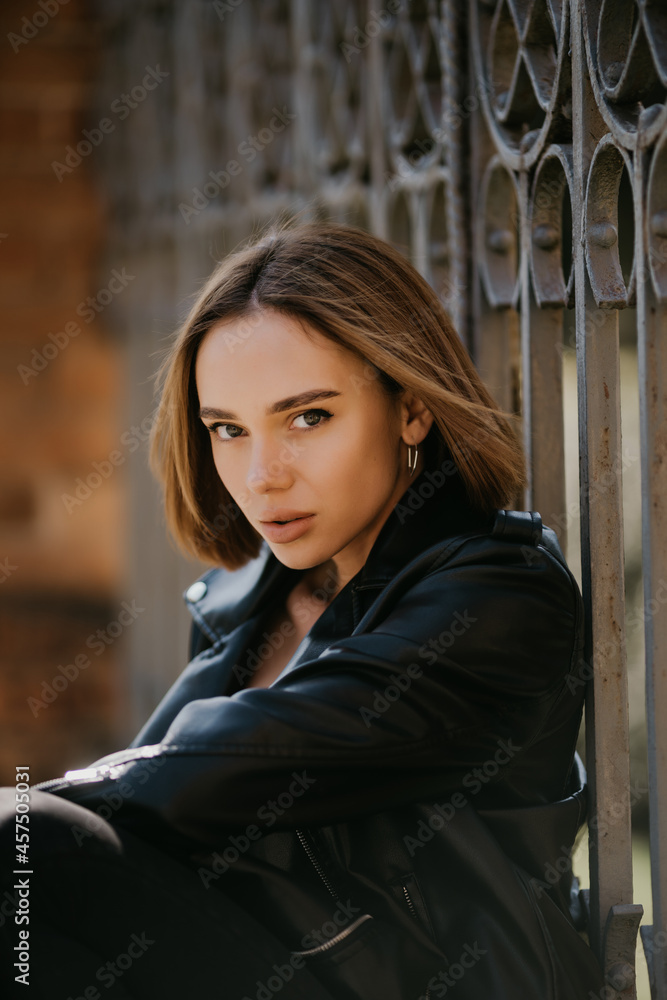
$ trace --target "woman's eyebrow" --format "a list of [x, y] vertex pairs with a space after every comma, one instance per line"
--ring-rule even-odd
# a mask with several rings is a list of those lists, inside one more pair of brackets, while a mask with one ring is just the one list
[[[266, 409], [267, 416], [309, 404], [317, 400], [335, 397], [341, 395], [340, 391], [329, 389], [312, 389], [280, 400], [271, 404]], [[231, 412], [212, 407], [205, 406], [200, 408], [199, 415], [200, 419], [214, 418], [222, 420], [232, 420], [239, 419]]]

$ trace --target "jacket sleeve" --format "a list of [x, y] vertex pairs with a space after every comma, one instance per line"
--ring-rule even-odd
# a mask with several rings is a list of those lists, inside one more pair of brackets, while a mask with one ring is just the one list
[[51, 790], [93, 809], [113, 799], [112, 822], [124, 823], [147, 836], [156, 825], [208, 844], [218, 843], [222, 832], [246, 828], [271, 811], [276, 829], [337, 822], [430, 796], [452, 794], [473, 771], [494, 758], [500, 744], [524, 758], [551, 722], [553, 706], [566, 704], [566, 713], [580, 712], [581, 700], [565, 683], [579, 652], [581, 599], [571, 574], [542, 546], [532, 549], [529, 558], [517, 543], [484, 539], [465, 543], [452, 559], [418, 579], [372, 629], [331, 644], [319, 657], [304, 661], [266, 688], [244, 689], [232, 695], [193, 700], [178, 712], [161, 743], [117, 752]]

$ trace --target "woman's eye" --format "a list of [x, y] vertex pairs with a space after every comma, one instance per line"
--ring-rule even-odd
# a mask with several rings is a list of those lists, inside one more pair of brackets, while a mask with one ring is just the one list
[[[316, 427], [328, 420], [332, 415], [329, 411], [322, 409], [311, 409], [300, 414], [294, 418], [293, 425], [296, 425], [298, 429], [307, 429]], [[244, 434], [243, 428], [233, 424], [220, 423], [208, 426], [209, 433], [220, 440], [227, 441], [236, 439]], [[300, 420], [303, 424], [296, 424]]]
[[230, 440], [242, 435], [242, 429], [233, 424], [217, 424], [211, 426], [209, 429], [213, 435], [217, 436], [222, 440]]
[[295, 418], [295, 422], [302, 419], [307, 427], [314, 427], [324, 422], [332, 416], [330, 412], [323, 409], [311, 409], [299, 415]]

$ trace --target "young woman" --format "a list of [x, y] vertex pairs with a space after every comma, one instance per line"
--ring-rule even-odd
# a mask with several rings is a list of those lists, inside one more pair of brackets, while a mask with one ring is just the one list
[[189, 664], [129, 748], [33, 790], [31, 798], [35, 881], [33, 957], [41, 969], [53, 954], [50, 997], [104, 996], [338, 1000], [416, 1000], [453, 994], [460, 1000], [581, 1000], [603, 985], [598, 965], [587, 944], [568, 856], [585, 815], [585, 787], [575, 747], [581, 716], [582, 601], [554, 534], [535, 512], [516, 511], [524, 481], [523, 459], [510, 420], [490, 398], [433, 290], [398, 252], [381, 240], [349, 226], [317, 224], [279, 228], [223, 261], [203, 289], [161, 369], [162, 392], [153, 431], [152, 462], [164, 488], [167, 523], [181, 547], [213, 565], [184, 595], [194, 620]]

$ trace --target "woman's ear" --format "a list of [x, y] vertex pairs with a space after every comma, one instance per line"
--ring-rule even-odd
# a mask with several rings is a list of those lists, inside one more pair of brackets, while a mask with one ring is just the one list
[[421, 444], [431, 428], [434, 418], [421, 399], [408, 390], [405, 390], [401, 398], [403, 425], [402, 438], [407, 445]]

